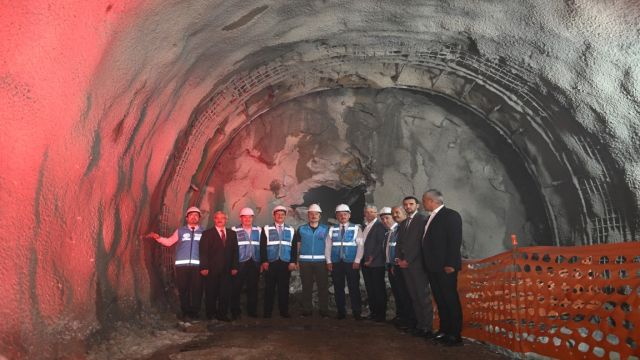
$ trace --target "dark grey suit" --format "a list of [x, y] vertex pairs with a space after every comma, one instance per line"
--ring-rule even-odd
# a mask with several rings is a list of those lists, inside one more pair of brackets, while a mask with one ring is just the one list
[[398, 235], [398, 239], [396, 247], [397, 257], [400, 259], [407, 260], [409, 264], [408, 268], [402, 270], [411, 299], [416, 318], [416, 328], [422, 330], [431, 331], [433, 323], [433, 307], [431, 297], [431, 291], [428, 284], [428, 279], [423, 262], [423, 257], [422, 240], [424, 229], [427, 219], [423, 214], [416, 213], [411, 220], [409, 217], [399, 224]]

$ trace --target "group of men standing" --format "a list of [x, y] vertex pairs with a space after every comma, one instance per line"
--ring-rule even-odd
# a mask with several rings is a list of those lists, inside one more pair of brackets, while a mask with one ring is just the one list
[[[338, 205], [335, 210], [336, 225], [320, 223], [322, 210], [318, 204], [310, 205], [307, 212], [308, 222], [296, 230], [285, 222], [287, 209], [280, 205], [272, 210], [274, 223], [261, 227], [253, 225], [254, 213], [250, 208], [241, 209], [239, 226], [227, 227], [227, 215], [220, 211], [214, 213], [214, 227], [205, 231], [199, 226], [201, 213], [195, 206], [186, 211], [187, 225], [179, 228], [167, 239], [153, 232], [148, 235], [163, 245], [170, 246], [177, 243], [175, 266], [182, 313], [185, 319], [197, 319], [204, 288], [207, 319], [232, 320], [241, 317], [240, 294], [246, 286], [246, 315], [257, 318], [259, 274], [264, 274], [265, 284], [263, 316], [270, 319], [277, 294], [280, 317], [289, 318], [289, 280], [292, 271], [299, 270], [302, 283], [303, 317], [313, 314], [312, 300], [313, 286], [317, 285], [319, 316], [328, 318], [328, 276], [332, 277], [338, 319], [346, 318], [345, 283], [348, 288], [352, 317], [357, 320], [362, 319], [362, 301], [360, 293], [360, 271], [364, 279], [369, 309], [368, 321], [386, 322], [387, 304], [385, 273], [389, 278], [396, 305], [396, 316], [393, 321], [397, 327], [418, 336], [452, 346], [461, 344], [462, 312], [457, 290], [457, 274], [461, 267], [462, 220], [457, 212], [444, 206], [443, 194], [433, 188], [424, 193], [422, 201], [428, 216], [419, 213], [418, 199], [412, 196], [404, 198], [402, 206], [382, 208], [379, 215], [376, 206], [366, 206], [364, 210], [365, 223], [361, 226], [350, 222], [351, 210], [347, 204]], [[435, 333], [432, 328], [433, 318], [432, 295], [438, 307], [440, 318], [440, 329]]]

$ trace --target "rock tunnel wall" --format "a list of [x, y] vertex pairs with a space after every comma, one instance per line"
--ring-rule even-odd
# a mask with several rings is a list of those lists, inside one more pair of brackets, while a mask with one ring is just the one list
[[[356, 2], [276, 1], [262, 3], [227, 1], [170, 2], [166, 1], [55, 4], [39, 1], [0, 4], [0, 109], [0, 225], [3, 245], [0, 249], [0, 315], [1, 355], [15, 357], [63, 353], [96, 331], [109, 328], [117, 319], [134, 318], [158, 300], [156, 247], [139, 237], [151, 229], [167, 233], [180, 222], [182, 210], [191, 203], [218, 207], [212, 194], [222, 184], [215, 174], [225, 171], [221, 161], [235, 138], [289, 102], [331, 95], [338, 91], [400, 91], [407, 99], [421, 97], [425, 105], [438, 97], [467, 111], [492, 135], [492, 142], [511, 157], [493, 159], [518, 189], [518, 180], [508, 170], [516, 168], [531, 187], [518, 191], [520, 214], [539, 203], [545, 213], [527, 217], [542, 228], [522, 232], [549, 236], [528, 239], [531, 244], [547, 243], [564, 245], [624, 241], [638, 238], [638, 144], [640, 29], [637, 1], [510, 2], [506, 3], [453, 1]], [[385, 199], [377, 182], [365, 182], [374, 201]], [[266, 206], [278, 200], [267, 197], [261, 200]]]

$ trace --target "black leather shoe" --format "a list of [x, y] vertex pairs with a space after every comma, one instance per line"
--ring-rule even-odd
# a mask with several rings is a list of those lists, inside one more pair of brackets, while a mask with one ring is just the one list
[[346, 317], [347, 316], [343, 313], [338, 313], [337, 318], [339, 320], [345, 319]]
[[328, 318], [329, 316], [327, 312], [320, 311], [319, 313], [322, 319], [323, 318]]
[[283, 318], [291, 318], [291, 316], [288, 312], [286, 313], [282, 313], [279, 315]]
[[424, 337], [427, 332], [426, 330], [417, 328], [415, 328], [411, 331], [411, 335], [412, 335], [416, 337]]
[[265, 313], [264, 315], [263, 313], [263, 318], [270, 318], [272, 317], [271, 313]]
[[446, 335], [446, 334], [440, 331], [437, 331], [435, 334], [434, 338], [432, 339], [437, 340], [439, 340], [445, 337]]
[[426, 331], [425, 333], [424, 331], [423, 337], [427, 340], [431, 340], [435, 338], [436, 336], [436, 334], [431, 331]]
[[372, 314], [368, 315], [368, 316], [364, 318], [365, 320], [374, 321], [376, 318], [377, 317], [373, 314]]
[[353, 315], [354, 319], [358, 321], [362, 320], [364, 318], [358, 313], [354, 314]]
[[451, 347], [459, 346], [463, 346], [463, 341], [461, 337], [457, 336], [458, 337], [452, 336], [446, 336], [442, 342], [443, 347], [444, 346]]
[[231, 320], [236, 321], [234, 320], [239, 320], [241, 317], [241, 315], [239, 314], [232, 314], [231, 319]]
[[231, 320], [230, 318], [225, 315], [221, 315], [216, 318], [220, 321], [226, 322], [230, 322]]
[[312, 316], [312, 312], [308, 311], [304, 311], [306, 312], [302, 312], [302, 316], [304, 317], [308, 317]]
[[252, 318], [256, 318], [258, 317], [257, 313], [249, 313], [248, 316]]

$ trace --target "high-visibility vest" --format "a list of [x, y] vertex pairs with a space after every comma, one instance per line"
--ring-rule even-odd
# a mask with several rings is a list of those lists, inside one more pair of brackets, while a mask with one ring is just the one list
[[293, 227], [283, 224], [282, 239], [279, 237], [276, 225], [268, 225], [264, 226], [267, 242], [267, 260], [270, 262], [281, 260], [285, 262], [291, 262], [291, 249], [294, 231]]
[[199, 255], [199, 245], [203, 230], [200, 226], [197, 226], [193, 232], [191, 230], [188, 226], [183, 226], [178, 229], [178, 238], [176, 251], [175, 264], [177, 266], [199, 266], [200, 262]]
[[244, 262], [249, 260], [253, 258], [256, 262], [260, 263], [260, 242], [261, 228], [256, 226], [252, 226], [250, 234], [248, 234], [241, 225], [236, 227], [232, 227], [232, 230], [236, 232], [237, 236], [239, 257], [239, 262]]
[[357, 245], [356, 241], [358, 233], [360, 229], [356, 224], [347, 223], [344, 235], [341, 239], [340, 229], [340, 225], [335, 225], [330, 228], [330, 235], [332, 244], [331, 253], [331, 261], [335, 263], [340, 261], [347, 262], [354, 262], [356, 257], [357, 249]]
[[299, 261], [302, 262], [325, 262], [325, 241], [329, 227], [324, 224], [320, 224], [314, 231], [308, 223], [299, 227], [298, 231], [301, 239]]

